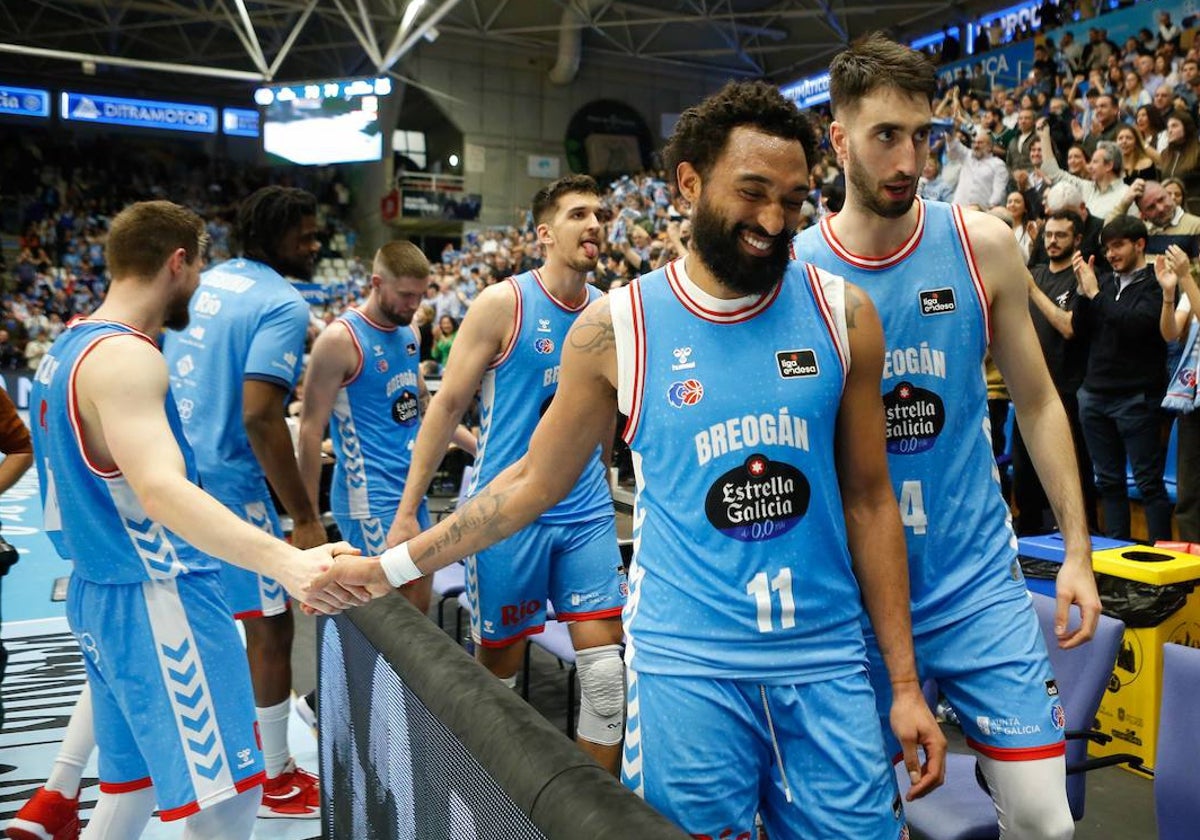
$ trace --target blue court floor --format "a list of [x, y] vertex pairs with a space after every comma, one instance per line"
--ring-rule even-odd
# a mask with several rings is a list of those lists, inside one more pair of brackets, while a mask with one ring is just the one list
[[[71, 565], [58, 557], [42, 529], [41, 509], [35, 470], [31, 470], [0, 501], [3, 536], [19, 550], [22, 559], [0, 582], [3, 623], [1, 631], [11, 658], [2, 688], [7, 719], [0, 733], [0, 829], [41, 784], [50, 770], [76, 699], [84, 683], [84, 670], [77, 646], [67, 627], [62, 601], [54, 601], [56, 582], [65, 595], [65, 580]], [[319, 820], [259, 820], [253, 837], [265, 840], [306, 840], [320, 836]], [[294, 714], [289, 731], [293, 751], [300, 765], [314, 772], [318, 765], [316, 741], [308, 727]], [[85, 771], [80, 805], [85, 819], [93, 807], [98, 792], [94, 757]], [[180, 838], [183, 831], [183, 821], [165, 824], [153, 819], [142, 837], [152, 840]]]

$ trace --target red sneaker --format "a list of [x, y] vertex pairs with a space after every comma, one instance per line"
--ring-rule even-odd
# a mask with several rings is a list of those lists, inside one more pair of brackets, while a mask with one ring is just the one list
[[42, 787], [29, 799], [5, 829], [5, 836], [11, 840], [76, 840], [80, 837], [79, 798], [68, 799], [60, 793]]
[[293, 758], [289, 760], [283, 771], [277, 776], [267, 779], [263, 786], [262, 801], [258, 814], [259, 818], [294, 819], [317, 819], [320, 815], [320, 794], [318, 777], [297, 767]]

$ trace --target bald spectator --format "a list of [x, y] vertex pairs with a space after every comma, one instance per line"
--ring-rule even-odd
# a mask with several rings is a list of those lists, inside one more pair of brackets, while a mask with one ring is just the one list
[[1003, 162], [992, 154], [992, 140], [990, 134], [980, 125], [976, 125], [969, 152], [953, 132], [946, 134], [946, 153], [949, 160], [958, 163], [960, 167], [958, 181], [953, 198], [953, 203], [965, 206], [977, 205], [986, 209], [1004, 202], [1009, 174]]
[[1112, 219], [1125, 214], [1134, 206], [1149, 230], [1145, 258], [1151, 263], [1158, 254], [1165, 254], [1169, 246], [1178, 245], [1190, 258], [1195, 259], [1200, 235], [1200, 218], [1187, 212], [1177, 205], [1171, 194], [1158, 181], [1145, 181], [1138, 179], [1125, 190], [1120, 202], [1115, 206], [1108, 218]]

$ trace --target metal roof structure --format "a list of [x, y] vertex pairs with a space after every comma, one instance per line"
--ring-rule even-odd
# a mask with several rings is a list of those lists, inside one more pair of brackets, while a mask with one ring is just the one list
[[[603, 55], [652, 67], [664, 64], [784, 83], [824, 68], [833, 54], [855, 37], [878, 28], [908, 40], [950, 25], [980, 18], [1004, 4], [986, 0], [17, 0], [0, 4], [0, 65], [24, 77], [61, 77], [65, 74], [102, 75], [104, 82], [147, 88], [166, 86], [203, 90], [207, 96], [222, 90], [245, 92], [247, 85], [273, 80], [297, 80], [391, 73], [407, 81], [404, 64], [413, 51], [478, 49], [484, 43], [514, 45], [560, 66]], [[149, 74], [166, 74], [175, 79], [154, 79]]]

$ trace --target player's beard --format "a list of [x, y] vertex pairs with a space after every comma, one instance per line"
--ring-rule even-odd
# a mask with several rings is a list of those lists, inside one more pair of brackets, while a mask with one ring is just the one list
[[879, 195], [883, 182], [875, 183], [867, 172], [850, 156], [847, 162], [847, 176], [854, 189], [856, 200], [870, 212], [881, 217], [891, 219], [899, 218], [907, 214], [915, 200], [917, 181], [913, 179], [912, 192], [908, 197], [900, 200], [886, 200]]
[[[741, 295], [761, 295], [775, 287], [782, 279], [789, 260], [789, 246], [796, 229], [785, 227], [777, 236], [771, 236], [758, 228], [742, 223], [729, 222], [714, 208], [702, 196], [693, 209], [691, 246], [721, 284]], [[761, 257], [751, 256], [741, 251], [740, 238], [742, 231], [747, 231], [758, 237], [772, 241], [773, 245], [768, 255]]]
[[190, 321], [190, 314], [189, 305], [192, 295], [190, 294], [171, 301], [165, 314], [164, 327], [171, 330], [180, 331], [187, 327]]

